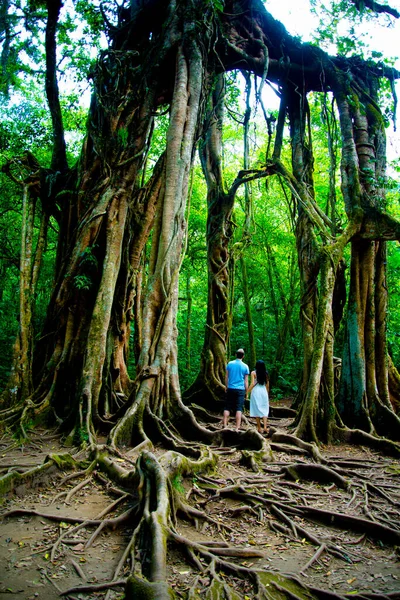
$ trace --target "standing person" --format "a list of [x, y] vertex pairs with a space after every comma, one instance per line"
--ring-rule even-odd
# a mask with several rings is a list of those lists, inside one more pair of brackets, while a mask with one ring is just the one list
[[236, 359], [229, 362], [226, 368], [226, 396], [223, 417], [223, 426], [227, 427], [229, 417], [231, 412], [235, 411], [236, 427], [237, 432], [240, 428], [245, 396], [248, 389], [248, 383], [249, 367], [243, 362], [244, 352], [243, 348], [236, 351]]
[[[267, 424], [267, 420], [269, 413], [269, 376], [264, 361], [258, 360], [256, 364], [255, 369], [251, 374], [251, 384], [249, 389], [250, 395], [250, 417], [256, 417], [257, 429], [259, 433], [268, 433], [269, 429]], [[263, 421], [263, 429], [261, 429], [261, 417]]]

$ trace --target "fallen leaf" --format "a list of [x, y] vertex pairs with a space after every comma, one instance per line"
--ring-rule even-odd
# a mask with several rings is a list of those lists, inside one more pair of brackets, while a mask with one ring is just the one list
[[356, 578], [354, 578], [356, 577], [352, 578], [348, 580], [347, 581], [348, 584], [352, 584], [355, 580], [356, 582]]
[[84, 544], [82, 543], [80, 543], [76, 545], [71, 548], [75, 551], [83, 551], [84, 547]]

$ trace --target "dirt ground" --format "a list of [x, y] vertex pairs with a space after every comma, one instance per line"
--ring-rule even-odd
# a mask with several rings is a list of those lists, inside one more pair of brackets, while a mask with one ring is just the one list
[[[182, 520], [177, 525], [178, 532], [190, 540], [212, 545], [217, 542], [236, 547], [262, 550], [263, 558], [230, 559], [239, 565], [293, 575], [305, 584], [351, 598], [366, 593], [374, 593], [383, 598], [387, 592], [400, 599], [400, 553], [396, 546], [371, 537], [362, 531], [349, 531], [315, 523], [298, 517], [293, 518], [322, 542], [338, 548], [338, 556], [323, 551], [311, 566], [306, 565], [315, 555], [319, 547], [288, 530], [284, 533], [273, 529], [277, 519], [261, 504], [254, 503], [246, 506], [241, 499], [214, 492], [236, 484], [266, 497], [279, 496], [281, 503], [286, 501], [343, 514], [350, 514], [388, 524], [393, 529], [400, 531], [400, 460], [382, 457], [366, 448], [335, 446], [322, 448], [323, 455], [349, 470], [357, 484], [348, 490], [339, 489], [336, 485], [291, 480], [282, 476], [282, 467], [295, 463], [312, 463], [308, 455], [274, 451], [274, 463], [267, 463], [258, 474], [239, 465], [240, 452], [226, 448], [215, 448], [220, 457], [217, 472], [176, 482], [177, 486], [192, 506], [207, 512], [209, 520], [195, 523]], [[84, 477], [62, 482], [68, 474], [55, 470], [33, 488], [21, 488], [11, 497], [3, 499], [0, 517], [9, 510], [26, 509], [38, 512], [40, 516], [19, 513], [0, 521], [0, 600], [9, 600], [13, 597], [23, 600], [52, 600], [73, 586], [110, 581], [132, 534], [132, 530], [102, 531], [89, 549], [83, 547], [95, 529], [88, 526], [65, 536], [75, 526], [67, 517], [93, 519], [118, 498], [112, 488], [94, 475], [66, 502], [66, 493], [81, 481], [86, 482]], [[12, 440], [3, 438], [0, 443], [0, 473], [4, 474], [10, 469], [23, 470], [42, 463], [48, 454], [68, 451], [60, 445], [59, 437], [48, 439], [45, 432], [37, 432], [25, 448], [10, 447]], [[168, 548], [169, 581], [178, 598], [187, 598], [190, 588], [194, 586], [199, 598], [207, 585], [207, 576], [194, 568], [175, 545]], [[106, 591], [86, 593], [77, 590], [64, 597], [72, 599], [98, 598], [112, 600], [123, 597], [122, 587]], [[239, 577], [231, 576], [228, 580], [240, 597], [248, 600], [253, 597], [250, 586]], [[290, 425], [290, 419], [271, 420], [271, 426], [284, 430]], [[372, 489], [385, 490], [383, 495], [367, 493], [365, 482], [373, 483]], [[55, 515], [63, 518], [57, 522], [47, 519], [45, 515]], [[132, 469], [129, 463], [120, 458], [121, 465]], [[65, 538], [55, 547], [61, 534]]]

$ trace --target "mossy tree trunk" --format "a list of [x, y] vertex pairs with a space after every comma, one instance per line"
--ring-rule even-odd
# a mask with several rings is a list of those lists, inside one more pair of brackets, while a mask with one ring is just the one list
[[387, 229], [383, 236], [380, 226], [371, 226], [369, 220], [372, 211], [373, 219], [385, 206], [385, 192], [383, 186], [386, 163], [385, 136], [383, 119], [375, 102], [377, 91], [375, 82], [365, 79], [362, 97], [353, 99], [354, 136], [360, 172], [361, 207], [366, 217], [360, 238], [353, 239], [351, 246], [351, 267], [347, 325], [338, 408], [343, 421], [351, 428], [358, 427], [369, 433], [382, 435], [396, 440], [400, 439], [400, 421], [393, 411], [390, 402], [388, 360], [386, 333], [387, 299], [386, 272], [386, 239], [396, 238], [396, 228]]
[[[51, 299], [43, 332], [35, 351], [33, 392], [31, 410], [36, 418], [47, 411], [54, 411], [74, 443], [93, 442], [96, 427], [108, 431], [116, 423], [108, 415], [117, 413], [132, 389], [126, 366], [126, 351], [129, 338], [133, 299], [142, 251], [153, 225], [156, 205], [164, 189], [165, 162], [162, 156], [147, 183], [140, 187], [144, 159], [151, 140], [152, 124], [164, 83], [159, 64], [152, 57], [152, 52], [157, 51], [160, 64], [170, 48], [171, 40], [159, 34], [162, 20], [173, 21], [175, 17], [161, 10], [158, 20], [149, 21], [145, 9], [132, 19], [130, 14], [120, 13], [129, 23], [130, 35], [121, 37], [117, 31], [110, 49], [103, 52], [98, 61], [95, 74], [95, 86], [88, 122], [88, 132], [76, 170], [70, 172], [64, 189], [60, 189], [61, 181], [55, 183], [52, 200], [62, 212], [57, 257], [58, 276]], [[168, 69], [173, 73], [174, 65], [169, 64]], [[154, 33], [153, 39], [149, 36], [150, 28]]]
[[[398, 418], [391, 408], [389, 397], [386, 338], [385, 239], [398, 236], [398, 225], [394, 224], [382, 235], [382, 227], [376, 223], [371, 232], [371, 210], [377, 220], [380, 208], [384, 203], [384, 192], [381, 187], [385, 163], [383, 120], [373, 100], [375, 82], [374, 78], [364, 80], [361, 74], [357, 89], [362, 90], [359, 97], [340, 76], [333, 80], [334, 92], [339, 110], [343, 144], [341, 169], [342, 177], [342, 189], [349, 221], [347, 229], [335, 242], [337, 253], [330, 258], [335, 273], [342, 259], [344, 245], [351, 240], [352, 255], [347, 320], [347, 335], [343, 362], [340, 392], [336, 409], [334, 402], [333, 347], [334, 331], [332, 309], [332, 303], [335, 281], [329, 274], [329, 270], [322, 255], [320, 278], [320, 290], [317, 308], [317, 323], [314, 333], [311, 374], [295, 432], [301, 437], [317, 441], [321, 436], [328, 441], [332, 440], [344, 423], [352, 428], [358, 427], [369, 433], [378, 433], [397, 440], [399, 435]], [[318, 378], [318, 368], [323, 362], [322, 347], [325, 353], [325, 367]], [[325, 242], [324, 252], [328, 251], [330, 245]], [[329, 279], [329, 293], [324, 292]]]
[[[46, 241], [49, 221], [49, 214], [43, 210], [38, 211], [39, 199], [35, 190], [37, 182], [21, 182], [23, 190], [20, 265], [19, 308], [19, 329], [13, 349], [12, 371], [8, 384], [9, 395], [5, 403], [13, 405], [22, 399], [31, 397], [33, 389], [32, 363], [34, 346], [33, 342], [34, 338], [33, 321], [34, 317], [36, 288]], [[35, 216], [39, 212], [39, 227], [36, 241], [34, 237]]]

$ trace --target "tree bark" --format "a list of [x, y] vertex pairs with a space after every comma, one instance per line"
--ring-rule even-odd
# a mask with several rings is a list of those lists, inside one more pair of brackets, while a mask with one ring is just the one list
[[232, 287], [230, 263], [232, 259], [229, 246], [233, 233], [231, 218], [235, 194], [225, 192], [221, 162], [224, 91], [223, 77], [219, 77], [213, 90], [206, 122], [204, 137], [200, 145], [200, 157], [204, 174], [207, 184], [207, 227], [206, 232], [208, 272], [208, 288], [207, 319], [199, 374], [195, 381], [185, 394], [185, 401], [197, 402], [203, 406], [215, 407], [215, 403], [222, 399], [225, 386], [225, 374], [227, 350], [232, 322], [231, 301]]

